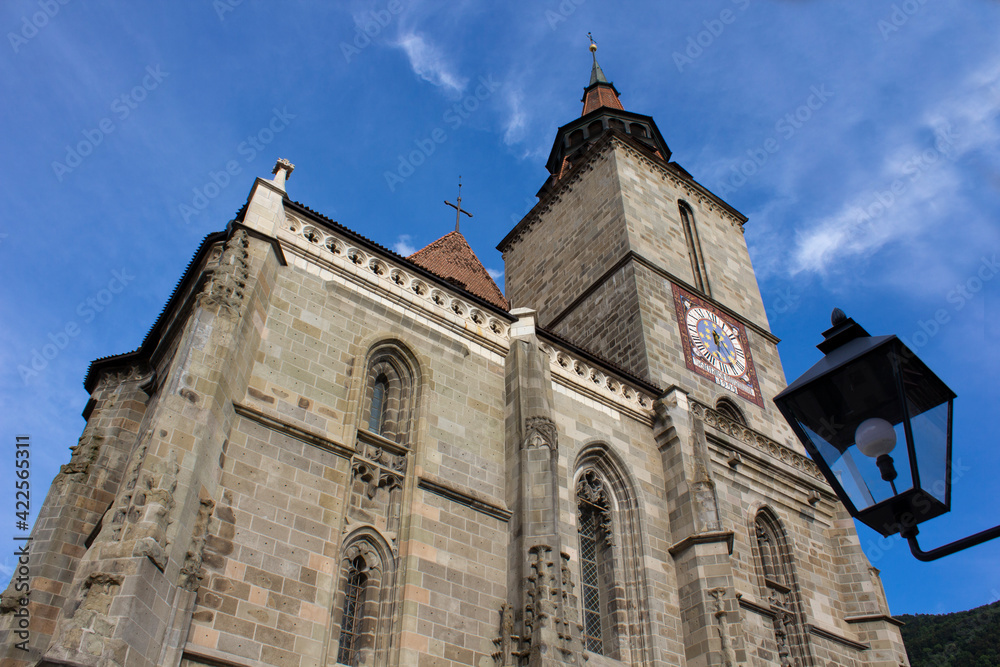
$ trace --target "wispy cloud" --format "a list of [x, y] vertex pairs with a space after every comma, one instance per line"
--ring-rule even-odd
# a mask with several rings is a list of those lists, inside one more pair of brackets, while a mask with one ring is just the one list
[[486, 267], [486, 270], [490, 276], [494, 281], [499, 283], [503, 276], [505, 271]]
[[509, 89], [505, 95], [505, 101], [508, 108], [508, 114], [504, 124], [504, 133], [503, 140], [506, 145], [510, 146], [521, 141], [525, 138], [527, 129], [527, 116], [522, 104], [523, 100], [523, 94], [520, 89]]
[[411, 235], [400, 235], [397, 240], [392, 246], [393, 251], [405, 257], [411, 255], [418, 250], [410, 244], [411, 239]]
[[438, 47], [433, 44], [422, 34], [412, 31], [408, 31], [400, 34], [394, 45], [404, 51], [415, 74], [431, 84], [445, 89], [448, 93], [456, 95], [462, 93], [467, 83], [467, 79], [461, 77], [453, 71], [453, 66]]
[[[938, 280], [949, 276], [945, 266], [929, 266], [918, 262], [919, 258], [948, 262], [950, 256], [973, 250], [984, 238], [975, 232], [984, 230], [962, 186], [969, 176], [965, 168], [975, 157], [995, 155], [1000, 148], [1000, 96], [996, 92], [1000, 82], [1000, 57], [958, 84], [943, 101], [933, 106], [905, 131], [906, 141], [886, 153], [864, 189], [847, 198], [845, 204], [837, 211], [804, 227], [797, 237], [788, 266], [792, 276], [805, 272], [825, 276], [896, 245], [880, 268], [889, 280], [901, 268], [887, 262], [903, 264], [911, 285], [914, 278], [913, 266], [922, 266], [919, 278]], [[933, 238], [934, 251], [926, 247]], [[955, 226], [958, 219], [963, 220], [961, 228]]]

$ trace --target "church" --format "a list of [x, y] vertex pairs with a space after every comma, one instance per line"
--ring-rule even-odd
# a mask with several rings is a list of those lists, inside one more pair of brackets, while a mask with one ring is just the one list
[[110, 667], [554, 666], [897, 667], [910, 664], [878, 576], [862, 552], [852, 521], [771, 402], [786, 382], [743, 235], [746, 218], [678, 165], [652, 117], [623, 108], [618, 90], [601, 69], [592, 43], [593, 64], [580, 115], [557, 129], [536, 206], [499, 241], [507, 283], [501, 292], [458, 229], [405, 258], [292, 198], [292, 163], [278, 159], [271, 178], [257, 178], [234, 221], [204, 239], [148, 335], [134, 351], [96, 360], [87, 372], [86, 428], [53, 483], [32, 533], [29, 631], [18, 621], [23, 595], [10, 583], [0, 605], [4, 664]]

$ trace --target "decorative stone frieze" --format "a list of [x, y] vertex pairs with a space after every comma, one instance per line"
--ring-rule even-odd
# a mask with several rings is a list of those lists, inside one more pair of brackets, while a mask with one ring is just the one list
[[772, 439], [748, 427], [738, 423], [730, 419], [717, 410], [690, 398], [689, 403], [692, 414], [703, 421], [707, 425], [739, 441], [750, 445], [762, 452], [818, 480], [824, 479], [817, 466], [811, 459]]
[[369, 253], [351, 244], [348, 240], [304, 220], [292, 214], [287, 214], [283, 231], [306, 241], [318, 255], [337, 268], [356, 275], [360, 273], [385, 292], [402, 296], [432, 312], [445, 313], [465, 321], [469, 330], [478, 331], [486, 337], [506, 343], [509, 339], [509, 325], [500, 319], [487, 313], [474, 303], [451, 295], [439, 288], [433, 288], [426, 282], [403, 267]]
[[651, 420], [653, 415], [653, 398], [647, 394], [622, 381], [596, 366], [589, 364], [565, 350], [557, 348], [550, 344], [542, 342], [538, 348], [549, 357], [553, 380], [574, 388], [579, 389], [610, 406], [636, 414], [646, 420]]

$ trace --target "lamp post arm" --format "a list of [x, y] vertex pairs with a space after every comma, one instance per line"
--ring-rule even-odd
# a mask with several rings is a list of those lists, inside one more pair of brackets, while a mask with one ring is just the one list
[[912, 555], [919, 560], [925, 562], [930, 562], [968, 548], [973, 547], [1000, 536], [1000, 525], [927, 551], [923, 551], [920, 547], [917, 538], [918, 530], [916, 526], [910, 526], [900, 531], [900, 535], [907, 539]]

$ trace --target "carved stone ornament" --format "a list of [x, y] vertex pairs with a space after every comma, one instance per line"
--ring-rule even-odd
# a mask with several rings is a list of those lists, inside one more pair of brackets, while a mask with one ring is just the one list
[[225, 248], [217, 264], [209, 270], [210, 277], [198, 299], [199, 306], [209, 308], [216, 308], [222, 312], [238, 315], [249, 278], [249, 238], [245, 229], [238, 229], [225, 244]]
[[388, 490], [395, 488], [402, 488], [402, 476], [369, 461], [355, 459], [352, 465], [352, 474], [366, 484], [366, 494], [369, 499], [374, 498], [379, 488], [384, 487]]
[[148, 383], [155, 376], [155, 371], [143, 364], [126, 367], [122, 367], [105, 370], [101, 375], [97, 385], [97, 389], [114, 389], [126, 383], [138, 383], [140, 387]]
[[344, 551], [343, 561], [348, 564], [353, 564], [360, 555], [364, 563], [363, 571], [371, 571], [382, 572], [382, 563], [380, 555], [374, 546], [366, 540], [362, 539], [354, 542]]
[[204, 574], [202, 566], [205, 545], [208, 535], [209, 522], [216, 503], [211, 498], [202, 498], [192, 534], [192, 540], [180, 572], [180, 585], [182, 589], [189, 591], [196, 592], [200, 587]]
[[776, 645], [781, 667], [798, 667], [791, 657], [791, 649], [789, 643], [789, 634], [788, 627], [792, 622], [792, 618], [790, 613], [786, 611], [779, 611], [774, 621]]
[[515, 667], [515, 658], [520, 656], [515, 649], [516, 643], [520, 641], [520, 637], [514, 633], [514, 620], [513, 607], [506, 602], [501, 605], [500, 612], [499, 637], [492, 641], [499, 649], [491, 655], [498, 667]]
[[391, 470], [400, 473], [404, 473], [406, 468], [406, 456], [402, 454], [393, 454], [387, 451], [383, 448], [369, 443], [361, 443], [362, 454], [366, 459]]
[[604, 482], [596, 472], [592, 469], [584, 472], [579, 479], [576, 489], [578, 509], [581, 514], [587, 511], [594, 513], [598, 522], [600, 531], [603, 535], [606, 546], [613, 546], [614, 540], [610, 500]]
[[526, 420], [525, 427], [525, 435], [522, 449], [526, 449], [540, 447], [547, 447], [553, 450], [558, 449], [558, 435], [556, 425], [552, 420], [545, 417], [531, 417]]
[[721, 643], [722, 663], [723, 667], [736, 667], [737, 663], [736, 654], [731, 642], [724, 602], [726, 590], [725, 588], [716, 588], [709, 591], [714, 599], [714, 616], [716, 625], [716, 629]]

